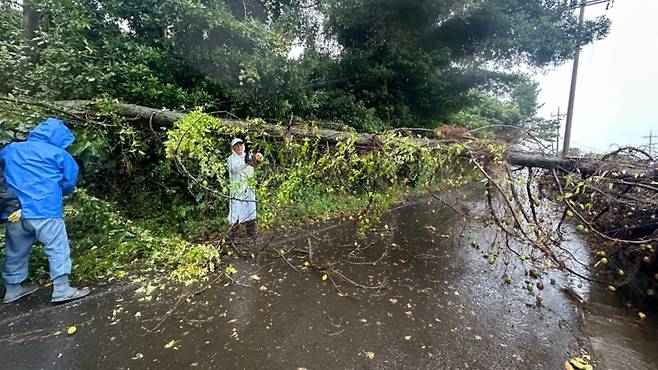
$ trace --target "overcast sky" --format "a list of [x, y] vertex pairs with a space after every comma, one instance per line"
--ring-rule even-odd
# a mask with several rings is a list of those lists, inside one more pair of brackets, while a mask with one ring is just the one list
[[[581, 54], [572, 133], [572, 145], [588, 151], [608, 151], [611, 145], [647, 145], [650, 130], [658, 137], [658, 28], [654, 24], [658, 9], [658, 0], [616, 0], [613, 8], [606, 12], [612, 20], [612, 28], [607, 38], [586, 47]], [[540, 102], [545, 105], [539, 111], [545, 117], [556, 113], [559, 105], [561, 113], [566, 113], [572, 64], [570, 62], [537, 77], [541, 85]], [[605, 14], [605, 4], [586, 8], [586, 18]], [[658, 138], [654, 138], [653, 143], [658, 142]]]

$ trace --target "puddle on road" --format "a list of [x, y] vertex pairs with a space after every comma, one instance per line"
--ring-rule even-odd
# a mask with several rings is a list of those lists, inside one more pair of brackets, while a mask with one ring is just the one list
[[[558, 273], [544, 278], [543, 309], [535, 306], [538, 289], [527, 292], [526, 264], [512, 259], [507, 272], [499, 260], [492, 267], [482, 255], [492, 236], [479, 226], [466, 227], [460, 239], [463, 223], [453, 212], [432, 201], [417, 201], [389, 212], [378, 226], [359, 239], [355, 225], [345, 221], [311, 236], [302, 237], [275, 248], [306, 250], [311, 244], [314, 267], [301, 269], [308, 256], [291, 251], [285, 255], [302, 271], [297, 273], [273, 252], [255, 262], [237, 259], [231, 261], [238, 271], [235, 284], [223, 279], [201, 293], [185, 299], [200, 287], [155, 290], [153, 302], [137, 302], [132, 287], [101, 294], [75, 305], [53, 308], [39, 301], [33, 313], [13, 317], [19, 310], [35, 306], [34, 298], [0, 314], [0, 358], [12, 368], [155, 368], [298, 369], [406, 368], [411, 369], [559, 369], [570, 356], [579, 355], [582, 348], [590, 350], [586, 335], [593, 338], [635, 338], [642, 332], [641, 343], [655, 342], [658, 325], [650, 320], [633, 328], [626, 324], [623, 331], [609, 326], [582, 328], [581, 313], [557, 286], [578, 284]], [[607, 323], [608, 307], [614, 307], [614, 321], [632, 322], [627, 313], [610, 302], [595, 297], [593, 317]], [[657, 354], [640, 344], [636, 352], [638, 363], [656, 367]], [[327, 267], [330, 278], [324, 281], [316, 266]], [[79, 332], [69, 337], [65, 332], [69, 324], [75, 324]], [[584, 282], [578, 292], [588, 297], [590, 289]], [[505, 272], [514, 279], [510, 285], [502, 283]], [[596, 342], [597, 351], [606, 350], [605, 343]], [[481, 249], [469, 246], [476, 239]]]

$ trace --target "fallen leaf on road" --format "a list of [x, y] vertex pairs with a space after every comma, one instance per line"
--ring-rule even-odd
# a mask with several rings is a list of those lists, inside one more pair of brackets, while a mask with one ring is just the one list
[[375, 356], [376, 355], [372, 352], [366, 352], [366, 356], [370, 359], [373, 359]]
[[592, 365], [589, 365], [586, 360], [580, 357], [573, 357], [575, 358], [571, 358], [568, 362], [569, 365], [571, 365], [571, 369], [586, 370], [593, 370], [593, 369]]
[[68, 326], [67, 333], [68, 335], [72, 335], [76, 333], [77, 332], [77, 328], [74, 326], [70, 326], [69, 328]]
[[390, 298], [389, 300], [392, 304], [396, 304], [398, 300], [393, 298]]

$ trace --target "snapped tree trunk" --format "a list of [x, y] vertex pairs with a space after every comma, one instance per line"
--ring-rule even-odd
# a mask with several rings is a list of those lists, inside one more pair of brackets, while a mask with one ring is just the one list
[[[622, 169], [618, 161], [609, 161], [584, 158], [559, 158], [555, 156], [530, 153], [511, 149], [507, 153], [506, 160], [510, 165], [534, 168], [539, 168], [564, 172], [578, 171], [586, 176], [605, 171], [623, 171], [620, 177], [646, 176], [651, 177], [658, 176], [658, 168], [655, 164], [635, 166], [631, 164], [624, 164]], [[234, 119], [222, 119], [221, 123], [229, 127], [250, 128], [258, 128], [274, 139], [281, 139], [288, 136], [292, 136], [300, 139], [309, 138], [316, 138], [325, 143], [333, 145], [350, 138], [354, 138], [357, 146], [364, 149], [375, 149], [380, 142], [378, 134], [372, 134], [326, 129], [312, 129], [305, 125], [296, 125], [286, 126], [263, 123], [255, 124], [250, 122]], [[110, 109], [113, 113], [134, 121], [138, 124], [144, 124], [168, 128], [176, 121], [184, 117], [184, 113], [156, 109], [132, 104], [118, 103], [110, 103], [109, 107], [104, 105], [105, 110]], [[58, 102], [62, 107], [76, 111], [80, 113], [99, 112], [103, 111], [92, 101], [77, 100]], [[431, 148], [436, 148], [459, 140], [451, 139], [443, 140], [418, 137], [408, 138], [415, 144]]]

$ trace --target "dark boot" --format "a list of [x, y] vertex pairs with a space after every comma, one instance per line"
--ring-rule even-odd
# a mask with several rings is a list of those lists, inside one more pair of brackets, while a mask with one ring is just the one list
[[229, 231], [229, 237], [231, 242], [235, 244], [240, 243], [242, 238], [241, 232], [242, 228], [241, 224], [236, 223], [236, 224], [230, 226]]
[[246, 228], [248, 237], [253, 241], [256, 241], [257, 237], [257, 229], [256, 220], [252, 220], [245, 223]]

